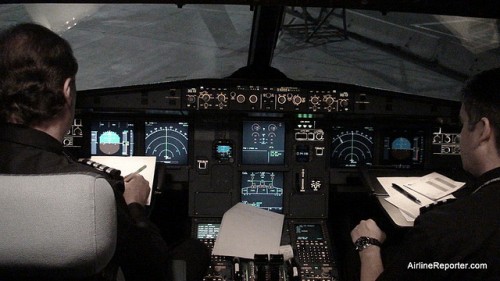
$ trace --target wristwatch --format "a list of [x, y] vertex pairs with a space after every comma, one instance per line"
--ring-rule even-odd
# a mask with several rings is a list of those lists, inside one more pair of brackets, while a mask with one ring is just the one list
[[365, 236], [361, 236], [354, 242], [355, 248], [355, 250], [360, 251], [361, 251], [367, 248], [372, 245], [374, 245], [380, 247], [381, 247], [382, 243], [378, 240], [374, 238]]

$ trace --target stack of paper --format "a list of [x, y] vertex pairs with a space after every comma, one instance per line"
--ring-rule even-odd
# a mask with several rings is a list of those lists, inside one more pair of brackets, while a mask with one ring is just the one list
[[438, 173], [434, 172], [419, 178], [412, 182], [410, 182], [404, 185], [409, 188], [433, 200], [438, 200], [454, 192], [463, 186], [465, 184], [462, 182], [458, 182], [444, 176]]
[[[455, 181], [438, 173], [433, 172], [422, 177], [378, 177], [377, 179], [387, 192], [389, 196], [385, 200], [397, 207], [401, 212], [407, 221], [414, 221], [416, 217], [420, 214], [420, 208], [444, 199], [454, 198], [451, 194], [462, 187], [465, 183]], [[420, 204], [411, 199], [392, 187], [393, 184], [396, 184], [420, 201]]]

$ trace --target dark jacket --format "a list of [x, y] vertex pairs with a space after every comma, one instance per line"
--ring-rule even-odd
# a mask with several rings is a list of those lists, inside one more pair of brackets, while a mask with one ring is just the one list
[[118, 232], [118, 238], [115, 256], [109, 266], [102, 274], [102, 279], [113, 279], [119, 265], [127, 281], [134, 280], [166, 280], [166, 270], [167, 246], [162, 238], [158, 229], [147, 218], [144, 208], [138, 204], [131, 204], [127, 206], [122, 195], [124, 187], [123, 178], [119, 177], [113, 177], [92, 167], [79, 163], [63, 152], [63, 145], [57, 140], [43, 132], [20, 125], [10, 124], [0, 124], [0, 173], [7, 174], [48, 174], [72, 172], [98, 173], [104, 175], [114, 188], [117, 206]]
[[472, 191], [468, 196], [463, 196], [448, 204], [437, 206], [422, 214], [415, 220], [414, 228], [410, 229], [404, 239], [404, 243], [398, 247], [398, 252], [389, 259], [384, 266], [384, 271], [377, 280], [403, 280], [407, 281], [416, 280], [426, 281], [437, 280], [500, 280], [500, 167], [484, 174], [475, 181], [472, 187], [469, 183], [466, 189]]

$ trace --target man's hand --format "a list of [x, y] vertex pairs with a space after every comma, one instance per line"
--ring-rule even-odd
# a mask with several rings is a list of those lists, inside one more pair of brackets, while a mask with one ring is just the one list
[[359, 238], [363, 236], [374, 238], [378, 240], [382, 243], [384, 242], [386, 238], [386, 234], [380, 229], [376, 223], [376, 222], [371, 219], [367, 219], [369, 220], [362, 220], [351, 232], [351, 238], [353, 242], [353, 243]]
[[143, 176], [137, 173], [134, 173], [129, 175], [124, 178], [125, 190], [123, 194], [125, 201], [128, 205], [132, 203], [138, 203], [143, 206], [146, 205], [151, 189], [147, 180], [145, 180]]
[[[381, 249], [376, 246], [372, 246], [367, 248], [360, 251], [359, 254], [361, 263], [360, 276], [360, 281], [375, 281], [384, 270], [381, 257]], [[359, 238], [363, 236], [374, 238], [378, 240], [382, 243], [385, 241], [386, 235], [377, 225], [371, 218], [367, 220], [362, 220], [351, 232], [351, 238], [353, 243]]]

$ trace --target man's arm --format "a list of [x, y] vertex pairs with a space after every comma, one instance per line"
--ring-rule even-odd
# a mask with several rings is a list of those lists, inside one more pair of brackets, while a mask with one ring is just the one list
[[161, 234], [159, 229], [149, 219], [146, 214], [145, 206], [150, 192], [150, 183], [139, 174], [133, 174], [124, 178], [120, 183], [124, 185], [123, 194], [119, 194], [119, 227], [122, 227], [118, 237], [120, 243], [117, 247], [117, 251], [118, 261], [126, 280], [139, 281], [159, 281], [168, 280], [166, 271], [168, 247]]
[[[381, 250], [379, 246], [371, 244], [365, 248], [359, 249], [359, 254], [361, 263], [360, 276], [360, 281], [372, 281], [377, 279], [377, 277], [384, 271], [381, 255]], [[354, 244], [362, 237], [366, 237], [375, 239], [382, 243], [385, 241], [386, 235], [377, 225], [372, 219], [367, 220], [362, 220], [351, 232], [351, 237]]]
[[384, 271], [380, 252], [380, 248], [377, 246], [370, 246], [359, 253], [361, 264], [360, 277], [360, 281], [372, 281], [376, 280], [379, 275]]

